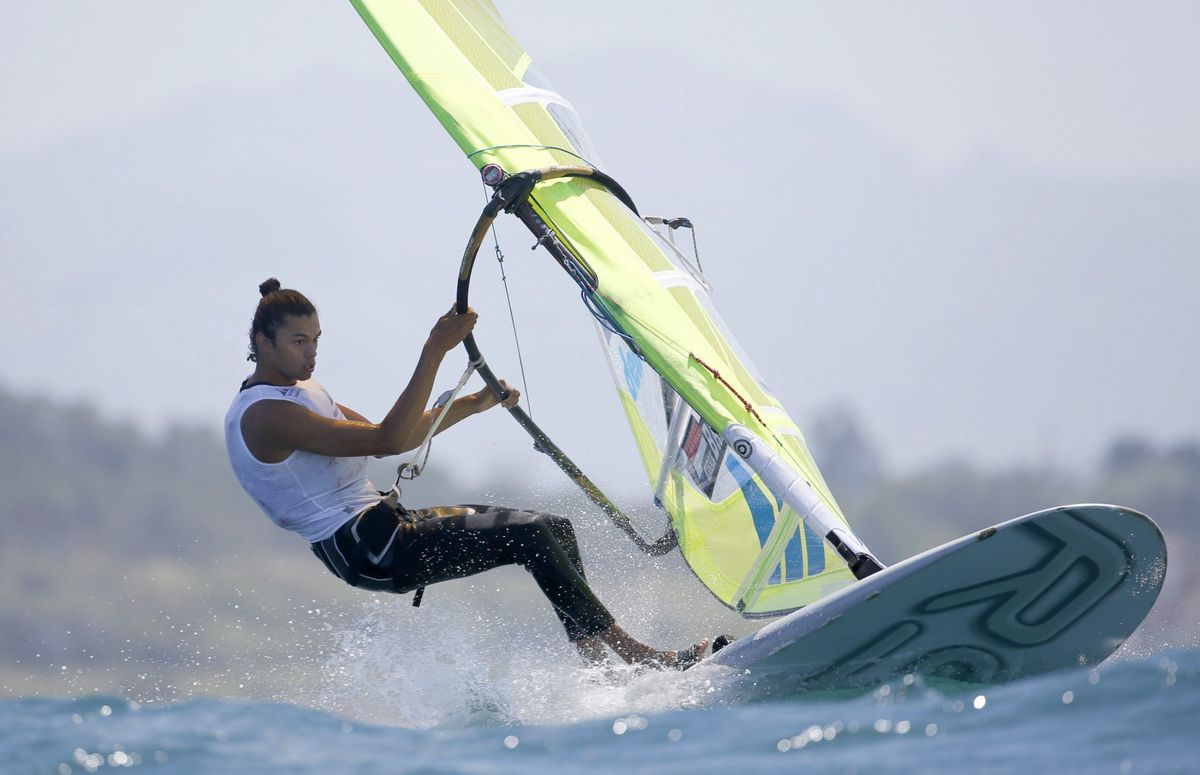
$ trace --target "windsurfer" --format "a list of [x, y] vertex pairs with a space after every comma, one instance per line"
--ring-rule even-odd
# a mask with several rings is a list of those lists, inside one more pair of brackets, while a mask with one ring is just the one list
[[[501, 403], [487, 388], [454, 401], [447, 409], [425, 410], [443, 356], [464, 339], [476, 323], [476, 312], [448, 312], [434, 324], [409, 382], [381, 423], [373, 423], [360, 414], [336, 403], [313, 377], [321, 328], [314, 305], [300, 292], [283, 288], [273, 277], [260, 285], [261, 296], [250, 331], [250, 357], [255, 371], [243, 383], [225, 419], [226, 444], [233, 468], [243, 487], [276, 524], [301, 534], [330, 571], [351, 585], [374, 591], [418, 592], [428, 585], [509, 564], [521, 564], [531, 573], [564, 626], [569, 640], [588, 661], [602, 661], [607, 646], [626, 662], [683, 669], [696, 662], [708, 647], [707, 638], [681, 651], [655, 649], [626, 634], [588, 586], [571, 521], [556, 515], [479, 505], [407, 510], [375, 489], [365, 474], [367, 456], [395, 455], [418, 446], [441, 411], [447, 411], [436, 432]], [[518, 391], [505, 385], [510, 394], [502, 404], [509, 407], [519, 399]]]

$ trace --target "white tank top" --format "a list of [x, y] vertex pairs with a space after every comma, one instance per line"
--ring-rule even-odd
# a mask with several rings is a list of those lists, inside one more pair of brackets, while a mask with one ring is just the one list
[[341, 420], [347, 419], [326, 390], [311, 378], [290, 387], [258, 385], [243, 389], [235, 397], [225, 419], [225, 438], [228, 455], [234, 472], [242, 486], [275, 524], [298, 533], [311, 542], [321, 541], [331, 535], [350, 518], [381, 500], [381, 496], [366, 476], [367, 457], [332, 457], [296, 450], [286, 459], [277, 463], [265, 463], [256, 458], [246, 445], [241, 430], [241, 420], [248, 407], [261, 400], [283, 400], [298, 404], [323, 417]]

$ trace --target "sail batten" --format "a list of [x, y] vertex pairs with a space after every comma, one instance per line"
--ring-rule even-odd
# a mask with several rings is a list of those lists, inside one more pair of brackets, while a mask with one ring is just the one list
[[[593, 312], [603, 311], [598, 333], [654, 499], [668, 513], [686, 563], [719, 600], [746, 615], [768, 615], [799, 608], [854, 580], [842, 554], [823, 538], [832, 535], [851, 550], [861, 548], [807, 450], [801, 431], [759, 377], [716, 313], [707, 284], [676, 248], [602, 185], [585, 177], [569, 177], [537, 184], [527, 203], [577, 265], [586, 277], [576, 277]], [[468, 158], [478, 169], [494, 163], [510, 174], [598, 159], [573, 104], [542, 77], [488, 0], [351, 0], [383, 47]]]

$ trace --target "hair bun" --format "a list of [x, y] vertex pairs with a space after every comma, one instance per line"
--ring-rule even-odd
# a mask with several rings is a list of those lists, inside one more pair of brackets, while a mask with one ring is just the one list
[[260, 294], [264, 297], [270, 293], [281, 289], [281, 284], [279, 280], [273, 277], [266, 280], [259, 285]]

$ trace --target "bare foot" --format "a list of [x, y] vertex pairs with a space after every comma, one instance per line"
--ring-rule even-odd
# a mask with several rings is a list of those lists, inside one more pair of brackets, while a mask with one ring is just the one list
[[699, 661], [708, 647], [709, 639], [705, 638], [686, 649], [678, 651], [667, 651], [655, 649], [638, 641], [628, 634], [618, 625], [614, 625], [597, 636], [626, 662], [632, 664], [642, 664], [661, 669], [673, 668], [681, 670], [686, 669]]
[[705, 638], [686, 649], [669, 653], [674, 655], [674, 660], [664, 666], [673, 668], [681, 671], [689, 668], [697, 663], [702, 659], [709, 644], [709, 639]]

